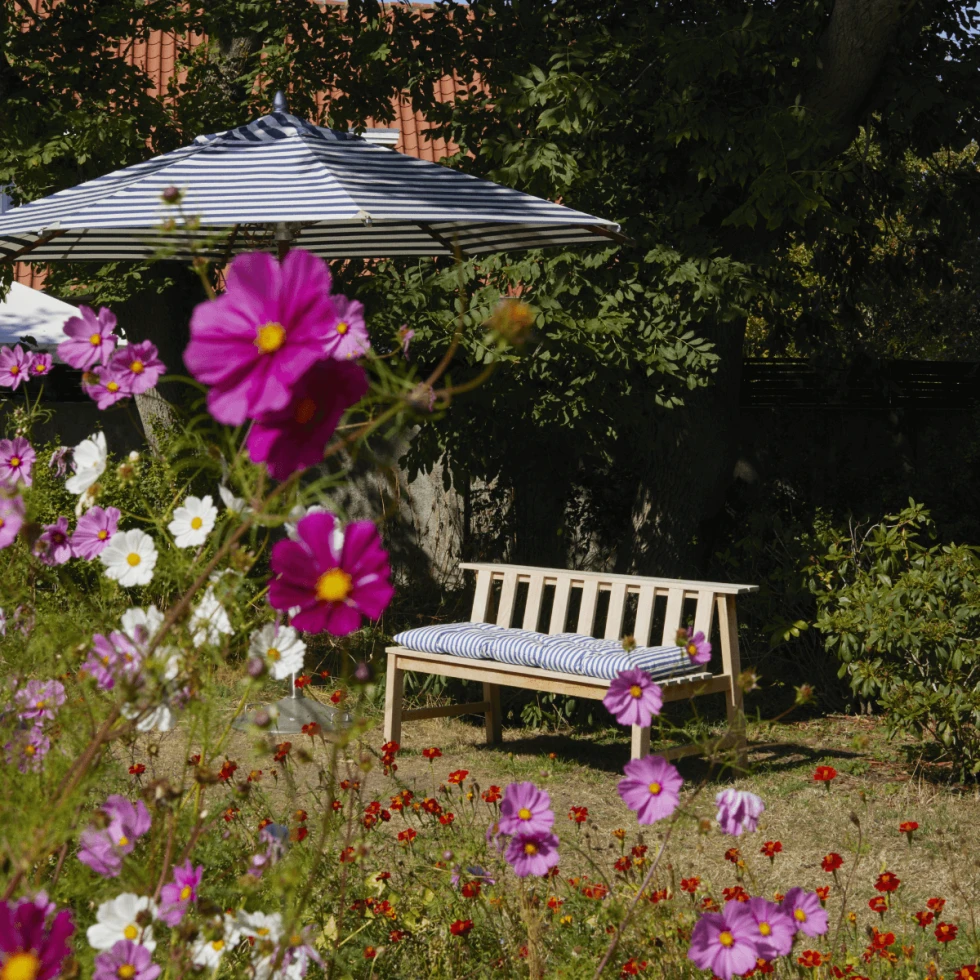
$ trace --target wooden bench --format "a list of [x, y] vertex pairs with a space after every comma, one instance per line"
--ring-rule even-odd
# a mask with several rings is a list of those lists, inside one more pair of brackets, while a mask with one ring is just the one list
[[[758, 590], [756, 586], [725, 584], [499, 564], [463, 563], [459, 567], [476, 572], [475, 594], [470, 620], [549, 633], [573, 632], [591, 637], [599, 626], [603, 638], [618, 640], [631, 631], [637, 645], [673, 645], [679, 628], [690, 625], [713, 641], [712, 663], [721, 663], [720, 673], [703, 672], [659, 681], [665, 702], [718, 692], [725, 695], [730, 738], [734, 738], [744, 752], [742, 693], [738, 683], [740, 664], [735, 597]], [[501, 742], [501, 685], [601, 700], [608, 690], [608, 680], [537, 668], [416, 651], [397, 646], [388, 648], [384, 740], [400, 742], [403, 721], [468, 714], [484, 714], [487, 743]], [[414, 671], [482, 682], [483, 701], [411, 710], [403, 708], [405, 671]], [[650, 729], [632, 726], [631, 758], [639, 758], [649, 753]], [[699, 751], [696, 746], [681, 746], [664, 753], [673, 758]], [[662, 620], [662, 633], [652, 640], [654, 622]], [[567, 620], [577, 604], [577, 615], [571, 629]], [[596, 623], [599, 611], [604, 612], [604, 622]]]

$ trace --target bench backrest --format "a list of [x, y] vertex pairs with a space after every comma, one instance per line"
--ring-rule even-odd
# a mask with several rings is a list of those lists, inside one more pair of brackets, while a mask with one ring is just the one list
[[[597, 625], [597, 615], [604, 611], [604, 625], [600, 622], [603, 638], [618, 640], [630, 632], [638, 645], [673, 645], [679, 627], [690, 625], [710, 638], [714, 627], [716, 602], [727, 602], [727, 597], [757, 591], [757, 586], [727, 584], [487, 563], [461, 563], [460, 568], [476, 571], [476, 587], [470, 620], [549, 633], [571, 632], [592, 636]], [[655, 624], [660, 635], [653, 637]]]

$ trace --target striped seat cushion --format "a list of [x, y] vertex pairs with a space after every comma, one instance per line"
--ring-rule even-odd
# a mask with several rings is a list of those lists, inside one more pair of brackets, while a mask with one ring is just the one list
[[641, 668], [655, 680], [703, 671], [703, 667], [693, 663], [679, 646], [638, 647], [628, 653], [618, 641], [597, 639], [572, 633], [550, 635], [525, 630], [508, 628], [486, 623], [455, 623], [415, 628], [395, 635], [395, 642], [406, 648], [422, 652], [448, 654], [471, 659], [488, 660], [611, 680], [622, 670]]

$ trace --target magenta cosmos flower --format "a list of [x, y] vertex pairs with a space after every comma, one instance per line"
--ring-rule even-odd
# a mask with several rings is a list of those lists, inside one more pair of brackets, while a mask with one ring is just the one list
[[620, 672], [610, 683], [608, 691], [603, 700], [604, 705], [621, 725], [649, 727], [654, 716], [659, 715], [663, 704], [661, 688], [651, 680], [648, 674], [641, 669], [633, 669]]
[[95, 401], [99, 410], [104, 410], [122, 399], [130, 397], [130, 392], [125, 388], [126, 378], [123, 373], [110, 366], [97, 366], [83, 375], [81, 386], [84, 392]]
[[132, 852], [138, 839], [150, 829], [151, 819], [144, 803], [140, 800], [135, 805], [120, 795], [110, 795], [101, 809], [109, 819], [108, 827], [102, 830], [88, 828], [80, 834], [81, 846], [78, 855], [79, 860], [104, 877], [117, 877], [121, 870], [123, 857]]
[[56, 566], [66, 563], [73, 555], [67, 517], [61, 515], [54, 524], [45, 525], [42, 533], [35, 543], [33, 552], [45, 565]]
[[704, 913], [694, 926], [688, 956], [700, 969], [709, 970], [722, 980], [730, 980], [733, 976], [743, 974], [755, 967], [760, 952], [756, 941], [759, 934], [757, 925], [743, 903], [733, 900], [726, 903], [721, 913]]
[[686, 637], [681, 644], [693, 664], [704, 664], [709, 662], [711, 658], [712, 646], [702, 631], [694, 632], [692, 627], [686, 630]]
[[336, 312], [337, 319], [331, 333], [338, 339], [331, 338], [328, 342], [326, 351], [328, 355], [339, 360], [351, 360], [366, 355], [370, 348], [370, 342], [363, 312], [364, 308], [360, 302], [335, 293], [331, 298]]
[[828, 918], [826, 910], [822, 907], [819, 897], [815, 892], [806, 892], [802, 887], [795, 887], [788, 890], [780, 904], [780, 908], [790, 916], [797, 931], [811, 937], [815, 937], [825, 934], [828, 929]]
[[43, 378], [50, 374], [53, 364], [52, 354], [47, 353], [35, 353], [33, 355], [30, 370], [30, 376], [33, 378]]
[[226, 293], [197, 306], [190, 321], [191, 339], [184, 353], [184, 362], [197, 380], [211, 386], [207, 403], [212, 416], [222, 423], [233, 425], [283, 409], [289, 402], [291, 389], [313, 364], [325, 357], [325, 346], [338, 319], [329, 295], [330, 275], [325, 262], [303, 250], [291, 250], [281, 264], [264, 252], [237, 255], [228, 268]]
[[71, 913], [66, 909], [54, 914], [49, 924], [50, 906], [40, 894], [38, 902], [25, 899], [13, 905], [5, 901], [0, 901], [0, 977], [18, 980], [25, 978], [32, 980], [50, 980], [61, 973], [63, 962], [71, 952], [67, 941], [74, 931]]
[[111, 690], [118, 679], [135, 677], [139, 672], [142, 661], [142, 654], [126, 635], [115, 630], [108, 638], [101, 634], [94, 634], [93, 639], [93, 648], [80, 668], [95, 680], [98, 687], [103, 690]]
[[253, 424], [246, 442], [253, 462], [265, 462], [269, 472], [275, 479], [284, 480], [295, 471], [311, 467], [322, 461], [325, 447], [345, 410], [364, 396], [368, 389], [367, 376], [358, 365], [326, 360], [313, 365], [293, 388], [291, 400], [282, 410], [264, 415]]
[[81, 370], [88, 370], [101, 363], [107, 363], [115, 348], [117, 341], [114, 331], [116, 326], [116, 318], [108, 308], [102, 307], [97, 315], [89, 306], [79, 305], [79, 316], [69, 318], [64, 325], [64, 332], [68, 338], [59, 345], [58, 353], [62, 360], [74, 368]]
[[104, 508], [97, 506], [93, 506], [79, 519], [71, 539], [72, 548], [75, 555], [86, 560], [93, 560], [103, 551], [118, 528], [118, 523], [122, 513], [115, 507]]
[[272, 550], [270, 565], [275, 576], [269, 583], [269, 600], [274, 609], [287, 610], [297, 607], [301, 610], [290, 620], [296, 628], [313, 633], [326, 631], [338, 636], [346, 635], [360, 628], [362, 616], [375, 619], [384, 611], [393, 596], [387, 552], [382, 548], [377, 528], [369, 521], [354, 522], [346, 526], [341, 547], [335, 536], [335, 517], [328, 513], [315, 513], [307, 516], [296, 525], [298, 541], [286, 540], [277, 543]]
[[559, 862], [559, 841], [557, 836], [550, 832], [538, 832], [536, 833], [524, 833], [514, 836], [507, 847], [505, 858], [511, 866], [518, 877], [534, 876], [543, 877]]
[[161, 972], [161, 967], [152, 962], [152, 954], [145, 946], [127, 939], [118, 940], [109, 950], [95, 956], [93, 980], [155, 980]]
[[670, 815], [679, 805], [679, 792], [684, 782], [677, 769], [661, 756], [650, 755], [640, 759], [630, 761], [624, 768], [625, 778], [618, 783], [619, 795], [630, 809], [636, 812], [639, 824], [651, 824]]
[[30, 380], [30, 371], [34, 358], [30, 352], [25, 352], [19, 344], [12, 348], [8, 347], [0, 347], [0, 386], [17, 389], [21, 383]]
[[157, 347], [148, 340], [140, 343], [126, 346], [116, 350], [108, 364], [108, 368], [120, 382], [127, 393], [140, 394], [152, 389], [166, 370], [166, 365], [159, 359]]
[[5, 747], [8, 762], [16, 761], [20, 773], [26, 773], [30, 771], [39, 772], [43, 770], [43, 759], [49, 751], [51, 743], [40, 724], [36, 724], [31, 729], [16, 733], [12, 742], [8, 743]]
[[0, 549], [10, 546], [16, 538], [23, 523], [25, 509], [22, 497], [18, 496], [9, 497], [2, 494], [2, 487], [0, 487]]
[[545, 834], [550, 831], [554, 823], [554, 814], [550, 807], [550, 797], [548, 793], [540, 789], [532, 782], [511, 783], [506, 789], [500, 805], [499, 832], [509, 835], [528, 834]]
[[735, 836], [741, 835], [744, 831], [753, 832], [757, 829], [758, 820], [765, 809], [762, 799], [753, 793], [729, 788], [715, 795], [718, 808], [717, 819], [723, 833]]
[[0, 484], [11, 486], [21, 483], [26, 487], [30, 487], [32, 483], [32, 468], [36, 458], [36, 453], [26, 438], [17, 436], [15, 439], [0, 439]]
[[764, 959], [769, 960], [788, 954], [792, 948], [796, 929], [792, 918], [777, 905], [761, 897], [752, 897], [745, 905], [756, 931], [755, 940], [759, 954]]
[[21, 719], [34, 720], [53, 719], [55, 715], [55, 710], [65, 703], [66, 699], [65, 688], [61, 682], [54, 680], [49, 681], [29, 680], [25, 686], [17, 691], [14, 697], [15, 703], [19, 706]]
[[160, 904], [156, 917], [172, 928], [180, 923], [190, 907], [197, 899], [197, 890], [202, 879], [204, 866], [194, 867], [188, 858], [184, 865], [175, 867], [173, 871], [173, 881], [163, 886], [160, 896]]

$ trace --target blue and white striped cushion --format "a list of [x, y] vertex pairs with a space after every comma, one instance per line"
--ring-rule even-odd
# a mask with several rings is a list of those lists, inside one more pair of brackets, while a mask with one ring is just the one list
[[396, 635], [395, 641], [406, 648], [431, 653], [444, 653], [471, 659], [492, 660], [503, 663], [533, 667], [611, 680], [621, 671], [638, 668], [647, 671], [653, 679], [672, 677], [703, 670], [699, 665], [692, 664], [684, 650], [678, 646], [640, 647], [627, 653], [619, 642], [568, 633], [551, 635], [481, 623], [456, 623], [415, 628]]

